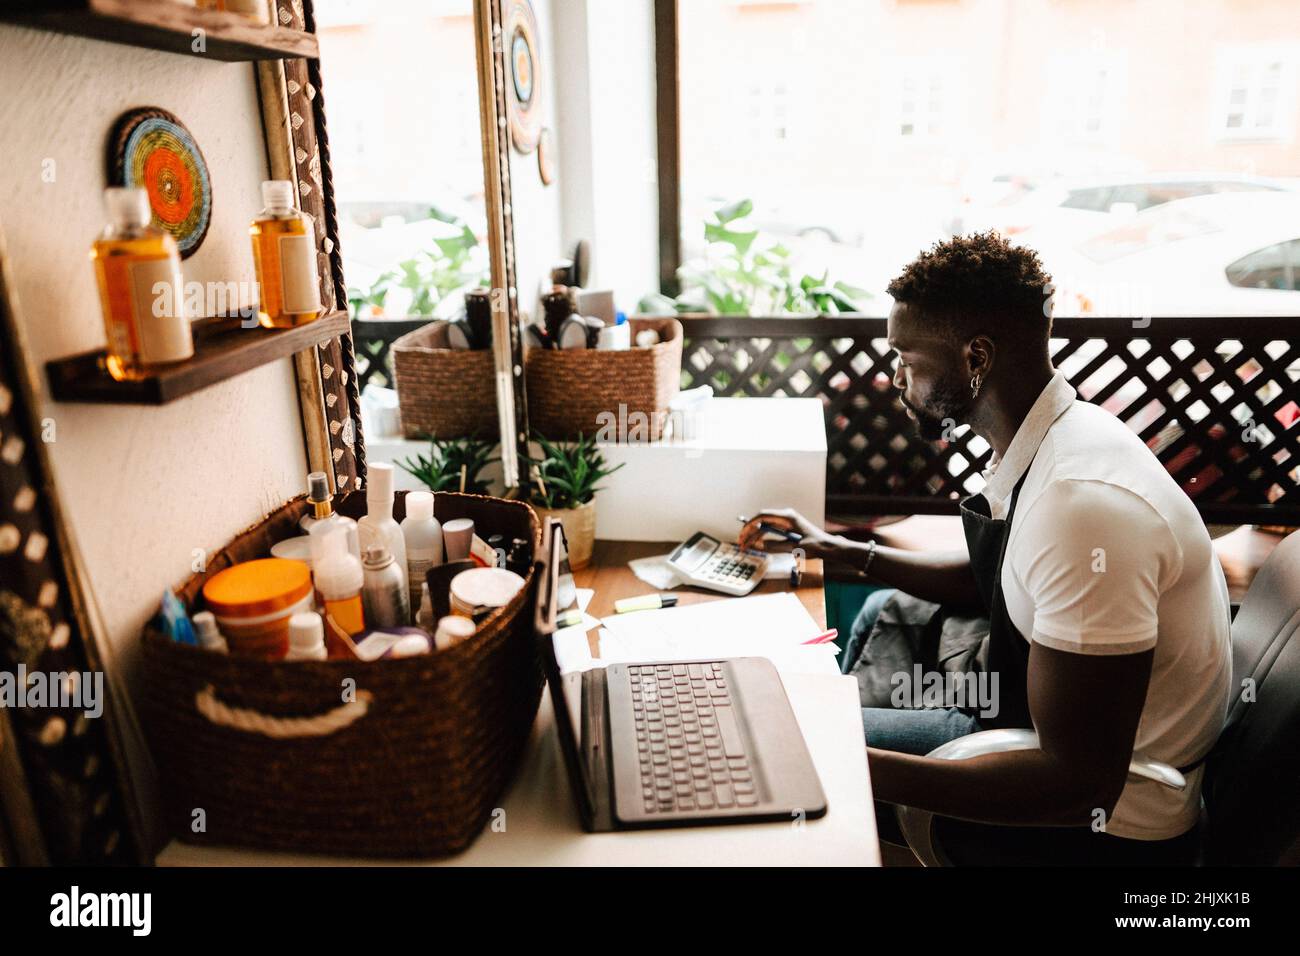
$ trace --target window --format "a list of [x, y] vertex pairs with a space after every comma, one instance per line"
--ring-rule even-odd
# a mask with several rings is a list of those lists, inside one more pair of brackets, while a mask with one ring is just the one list
[[1225, 95], [1220, 114], [1220, 133], [1224, 138], [1255, 139], [1277, 139], [1289, 134], [1291, 124], [1288, 112], [1295, 85], [1293, 63], [1282, 54], [1257, 51], [1252, 53], [1240, 53], [1229, 58], [1223, 72], [1227, 76]]
[[[1128, 71], [1126, 53], [1101, 48], [1060, 54], [1052, 59], [1043, 100], [1047, 110], [1043, 125], [1045, 136], [1058, 138], [1067, 143], [1086, 144], [1105, 142], [1119, 134], [1123, 118]], [[1093, 40], [1100, 48], [1106, 45], [1101, 37]]]
[[941, 65], [925, 61], [900, 64], [898, 98], [899, 112], [896, 124], [896, 135], [910, 141], [940, 139], [947, 131], [946, 115], [947, 95], [945, 76]]
[[1245, 288], [1300, 291], [1300, 238], [1286, 242], [1278, 243], [1247, 255], [1228, 266], [1226, 272], [1228, 280], [1232, 285]]
[[1058, 3], [811, 0], [799, 3], [738, 3], [733, 0], [677, 0], [679, 256], [682, 308], [800, 310], [810, 301], [781, 291], [806, 285], [845, 291], [837, 306], [883, 316], [890, 308], [886, 285], [920, 250], [951, 236], [992, 228], [1038, 251], [1060, 286], [1078, 293], [1056, 297], [1057, 315], [1114, 315], [1098, 303], [1143, 302], [1156, 314], [1190, 314], [1189, 287], [1213, 289], [1198, 307], [1217, 315], [1253, 315], [1259, 298], [1223, 281], [1224, 271], [1246, 251], [1277, 243], [1276, 219], [1300, 222], [1300, 3], [1283, 0], [1202, 0], [1194, 17], [1173, 19], [1165, 0], [1072, 0]]

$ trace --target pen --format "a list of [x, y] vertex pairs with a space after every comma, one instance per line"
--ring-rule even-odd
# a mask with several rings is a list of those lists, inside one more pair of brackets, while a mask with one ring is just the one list
[[[802, 536], [800, 533], [775, 527], [765, 522], [760, 522], [758, 526], [760, 532], [774, 534], [782, 537], [789, 542], [796, 543], [802, 540]], [[747, 523], [749, 519], [742, 515], [737, 518], [743, 524]]]

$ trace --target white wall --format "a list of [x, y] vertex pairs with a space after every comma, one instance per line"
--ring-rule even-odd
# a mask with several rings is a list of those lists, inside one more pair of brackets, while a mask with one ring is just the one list
[[[74, 540], [88, 571], [88, 590], [104, 626], [98, 636], [104, 654], [130, 682], [137, 679], [137, 644], [142, 625], [156, 611], [162, 589], [187, 577], [195, 549], [215, 549], [303, 488], [306, 466], [293, 370], [289, 360], [260, 368], [161, 408], [52, 403], [47, 394], [44, 361], [104, 345], [104, 333], [88, 249], [101, 228], [105, 141], [112, 122], [127, 108], [154, 105], [175, 113], [189, 129], [206, 157], [213, 183], [213, 216], [205, 243], [183, 266], [186, 280], [253, 280], [247, 223], [259, 206], [259, 184], [268, 174], [253, 68], [0, 25], [0, 128], [5, 131], [6, 158], [0, 165], [0, 227], [6, 240], [18, 322], [25, 331], [41, 416], [54, 420], [53, 476]], [[41, 181], [44, 161], [54, 160], [55, 182]]]

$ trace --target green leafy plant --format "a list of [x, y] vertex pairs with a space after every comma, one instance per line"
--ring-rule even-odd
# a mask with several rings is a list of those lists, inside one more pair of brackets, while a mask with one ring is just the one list
[[382, 314], [389, 294], [394, 288], [406, 290], [411, 294], [411, 302], [405, 313], [412, 316], [432, 316], [440, 304], [452, 294], [465, 289], [488, 284], [488, 277], [483, 269], [475, 263], [474, 252], [479, 243], [472, 230], [458, 217], [431, 206], [430, 217], [441, 222], [459, 227], [458, 234], [433, 239], [434, 247], [400, 263], [380, 275], [367, 291], [354, 287], [347, 291], [354, 318], [364, 318], [363, 310], [369, 308], [369, 315]]
[[533, 479], [531, 483], [530, 502], [539, 507], [556, 510], [576, 508], [592, 500], [599, 489], [598, 482], [621, 468], [623, 463], [610, 469], [597, 445], [595, 437], [586, 438], [580, 434], [576, 442], [551, 442], [534, 429], [533, 438], [543, 451], [540, 458], [527, 457]]
[[439, 439], [429, 435], [430, 451], [428, 455], [417, 454], [411, 458], [398, 461], [399, 466], [426, 485], [432, 491], [459, 491], [462, 466], [464, 467], [466, 478], [464, 492], [474, 494], [487, 494], [491, 482], [481, 476], [481, 471], [488, 465], [499, 460], [490, 456], [497, 445], [494, 440], [475, 437], [466, 437], [455, 439]]
[[871, 294], [842, 281], [831, 282], [828, 269], [820, 276], [806, 274], [795, 277], [793, 253], [786, 245], [764, 236], [759, 230], [744, 228], [744, 221], [753, 211], [752, 201], [745, 199], [718, 207], [704, 223], [706, 246], [704, 258], [684, 264], [677, 272], [684, 291], [676, 299], [656, 294], [645, 296], [637, 306], [642, 313], [703, 312], [726, 315], [768, 315], [810, 313], [829, 315], [861, 311]]

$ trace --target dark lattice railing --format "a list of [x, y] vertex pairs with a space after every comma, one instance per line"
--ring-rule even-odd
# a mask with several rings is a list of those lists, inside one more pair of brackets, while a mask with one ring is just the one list
[[426, 317], [390, 319], [354, 319], [352, 325], [358, 384], [358, 388], [362, 390], [370, 383], [391, 388], [396, 386], [389, 352], [392, 345], [398, 338], [433, 321]]
[[[1151, 447], [1208, 520], [1300, 525], [1300, 318], [1173, 318], [1154, 318], [1144, 328], [1127, 319], [1064, 318], [1054, 321], [1053, 359], [1084, 398], [1111, 410]], [[959, 497], [978, 490], [991, 451], [980, 438], [963, 428], [949, 442], [933, 443], [919, 439], [891, 384], [892, 366], [884, 318], [857, 317], [795, 318], [685, 317], [686, 343], [683, 354], [683, 388], [708, 383], [718, 395], [816, 397], [824, 404], [828, 443], [827, 510], [835, 514], [955, 513]]]
[[[1054, 321], [1053, 359], [1085, 399], [1101, 404], [1128, 424], [1155, 452], [1209, 521], [1300, 524], [1300, 317], [1225, 318], [1175, 317], [1154, 319], [1144, 328], [1127, 319], [1063, 318]], [[962, 428], [949, 442], [932, 443], [919, 439], [894, 390], [885, 318], [841, 317], [816, 318], [682, 317], [686, 332], [682, 374], [683, 388], [709, 383], [718, 395], [816, 397], [824, 404], [828, 446], [827, 510], [834, 514], [956, 513], [957, 498], [980, 489], [990, 450], [979, 437]], [[372, 319], [353, 322], [359, 384], [393, 385], [388, 350], [396, 339], [428, 319]]]

